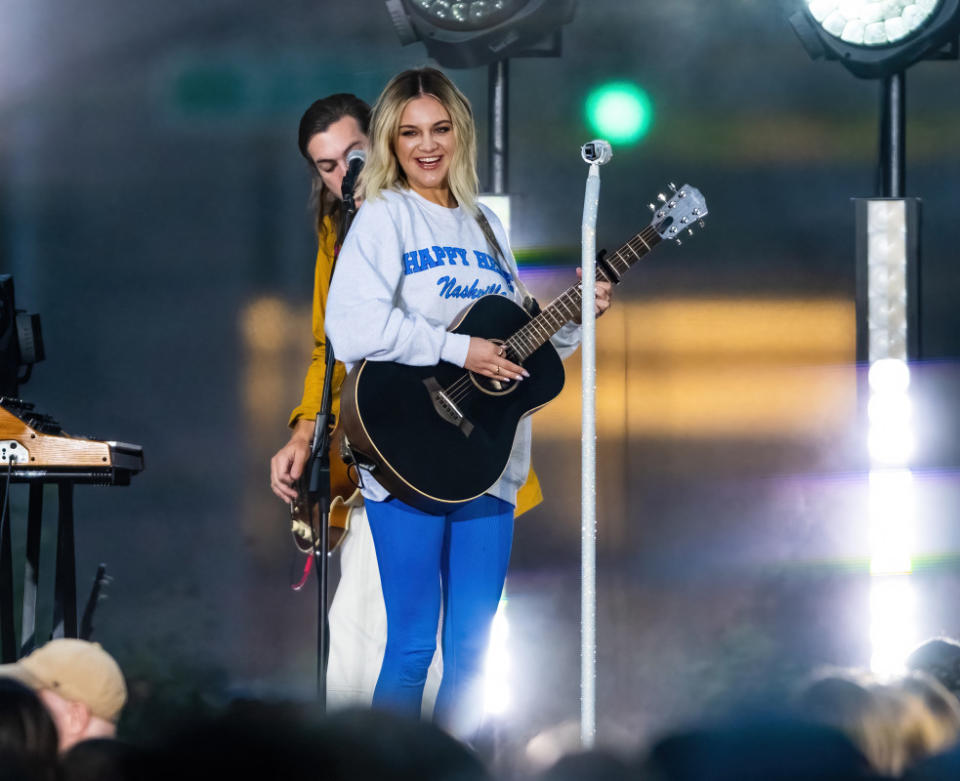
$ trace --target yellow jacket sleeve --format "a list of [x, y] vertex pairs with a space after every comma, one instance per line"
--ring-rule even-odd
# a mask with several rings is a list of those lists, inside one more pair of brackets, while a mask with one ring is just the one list
[[[305, 376], [303, 396], [300, 404], [291, 413], [288, 425], [294, 426], [300, 418], [314, 419], [319, 411], [325, 374], [326, 348], [326, 338], [324, 330], [324, 322], [326, 303], [334, 260], [335, 230], [327, 216], [320, 238], [315, 268], [312, 309], [312, 330], [314, 341], [310, 365]], [[340, 389], [345, 377], [345, 366], [338, 361], [335, 365], [332, 387], [333, 397], [332, 410], [334, 414], [338, 414]]]

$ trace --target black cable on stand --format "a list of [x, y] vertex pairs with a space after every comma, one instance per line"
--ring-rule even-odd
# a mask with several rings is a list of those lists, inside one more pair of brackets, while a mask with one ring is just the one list
[[[328, 589], [329, 514], [331, 504], [330, 443], [335, 421], [332, 411], [332, 381], [336, 356], [328, 338], [325, 344], [326, 366], [320, 408], [316, 418], [310, 456], [307, 463], [307, 518], [317, 518], [319, 529], [313, 528], [314, 549], [312, 554], [316, 557], [316, 570], [319, 582], [318, 601], [317, 676], [318, 698], [322, 709], [326, 710], [327, 668], [329, 650]], [[363, 150], [354, 150], [347, 157], [348, 170], [341, 185], [343, 199], [341, 207], [334, 263], [355, 215], [354, 185], [365, 160]], [[318, 511], [315, 516], [313, 510], [315, 506]]]

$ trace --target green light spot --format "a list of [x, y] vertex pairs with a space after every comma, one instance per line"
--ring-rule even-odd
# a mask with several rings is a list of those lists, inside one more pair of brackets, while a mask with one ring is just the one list
[[649, 130], [653, 121], [653, 105], [647, 93], [639, 87], [629, 82], [614, 82], [597, 86], [587, 97], [585, 108], [587, 120], [592, 129], [601, 137], [613, 143], [632, 144], [643, 138]]

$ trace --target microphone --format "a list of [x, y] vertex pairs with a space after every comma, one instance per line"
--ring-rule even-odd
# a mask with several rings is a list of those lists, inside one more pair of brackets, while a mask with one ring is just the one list
[[354, 189], [358, 176], [364, 165], [366, 157], [365, 151], [361, 149], [354, 149], [349, 152], [346, 159], [347, 165], [347, 171], [342, 181], [341, 189], [342, 191], [342, 200], [349, 210], [353, 212], [354, 206], [353, 201]]
[[594, 164], [601, 165], [609, 162], [613, 155], [612, 148], [608, 141], [601, 140], [595, 140], [584, 144], [581, 148], [581, 154], [584, 161], [590, 164]]

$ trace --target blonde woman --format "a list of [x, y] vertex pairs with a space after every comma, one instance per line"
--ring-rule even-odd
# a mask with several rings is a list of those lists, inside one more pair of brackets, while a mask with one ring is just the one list
[[[508, 360], [494, 341], [448, 332], [446, 327], [470, 300], [485, 295], [503, 295], [522, 303], [514, 282], [517, 269], [504, 230], [494, 214], [477, 202], [476, 137], [470, 103], [442, 72], [428, 68], [402, 72], [387, 85], [373, 109], [367, 164], [360, 179], [364, 201], [341, 253], [328, 296], [327, 333], [338, 355], [350, 367], [365, 359], [429, 366], [445, 360], [483, 375], [523, 381], [525, 368]], [[484, 495], [443, 516], [424, 513], [392, 497], [368, 472], [363, 474], [363, 493], [376, 549], [387, 615], [387, 644], [372, 704], [418, 716], [426, 672], [435, 649], [437, 623], [442, 611], [443, 677], [435, 708], [435, 718], [458, 734], [468, 736], [478, 727], [482, 710], [477, 686], [490, 627], [503, 587], [512, 542], [514, 505], [529, 470], [530, 425], [527, 419], [520, 426], [508, 464], [500, 480]], [[579, 340], [579, 328], [569, 323], [552, 340], [562, 355], [572, 353]], [[610, 286], [598, 284], [596, 309], [599, 315], [610, 305]], [[486, 220], [504, 256], [489, 241], [480, 220]]]

